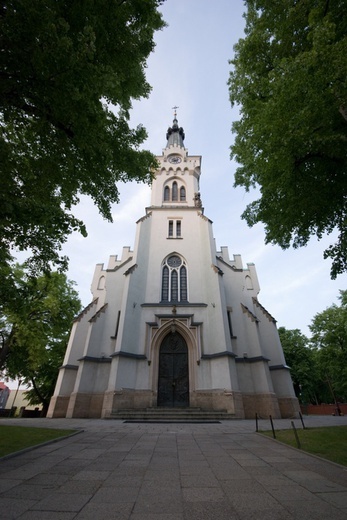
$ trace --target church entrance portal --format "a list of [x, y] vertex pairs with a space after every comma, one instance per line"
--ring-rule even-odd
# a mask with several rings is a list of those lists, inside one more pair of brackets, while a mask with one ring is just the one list
[[159, 356], [158, 402], [158, 406], [167, 407], [185, 407], [189, 406], [189, 390], [188, 355], [188, 350], [187, 345], [183, 337], [179, 333], [175, 332], [167, 335], [164, 339], [160, 347]]

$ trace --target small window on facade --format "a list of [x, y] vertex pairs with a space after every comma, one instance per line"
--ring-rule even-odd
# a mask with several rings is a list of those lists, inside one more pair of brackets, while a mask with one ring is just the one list
[[234, 337], [233, 333], [232, 322], [231, 316], [232, 312], [232, 311], [228, 309], [227, 311], [228, 323], [229, 327], [230, 337]]
[[182, 237], [182, 229], [181, 220], [169, 220], [168, 223], [168, 238], [173, 238], [173, 239]]
[[119, 326], [120, 321], [121, 311], [118, 311], [116, 326], [115, 333], [114, 337], [117, 338]]
[[177, 182], [173, 182], [172, 187], [172, 201], [178, 201], [178, 189]]
[[186, 201], [186, 191], [184, 186], [183, 185], [180, 189], [180, 201]]
[[167, 185], [164, 190], [164, 201], [169, 201], [170, 199], [170, 189]]

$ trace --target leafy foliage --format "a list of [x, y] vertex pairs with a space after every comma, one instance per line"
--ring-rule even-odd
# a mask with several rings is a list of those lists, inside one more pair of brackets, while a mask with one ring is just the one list
[[347, 291], [340, 291], [341, 306], [334, 304], [322, 312], [317, 314], [314, 318], [310, 327], [312, 334], [311, 343], [316, 352], [320, 369], [321, 377], [327, 383], [337, 400], [347, 401]]
[[16, 287], [16, 298], [2, 303], [0, 310], [1, 343], [0, 354], [0, 368], [6, 372], [7, 376], [20, 379], [25, 383], [34, 387], [28, 394], [31, 404], [43, 403], [46, 408], [54, 389], [59, 367], [62, 363], [73, 318], [80, 311], [81, 305], [78, 295], [73, 286], [73, 282], [68, 281], [64, 273], [52, 272], [36, 277], [29, 276], [22, 266], [17, 265], [14, 269], [13, 276]]
[[297, 329], [289, 330], [282, 327], [278, 329], [286, 361], [291, 370], [291, 374], [296, 394], [302, 403], [328, 403], [347, 402], [347, 291], [340, 291], [341, 306], [334, 304], [325, 310], [315, 315], [309, 327], [312, 334], [310, 340]]
[[119, 199], [117, 183], [131, 180], [151, 182], [151, 170], [156, 164], [154, 156], [147, 151], [138, 149], [146, 137], [146, 130], [141, 126], [131, 130], [128, 123], [132, 100], [147, 96], [150, 90], [145, 75], [146, 59], [154, 48], [153, 33], [165, 25], [158, 10], [161, 0], [102, 0], [98, 2], [55, 0], [8, 0], [0, 5], [0, 153], [1, 175], [0, 206], [0, 267], [6, 270], [13, 248], [31, 251], [38, 273], [52, 262], [66, 266], [66, 259], [59, 257], [61, 246], [74, 229], [86, 234], [84, 224], [73, 215], [72, 209], [78, 202], [79, 194], [87, 194], [92, 198], [104, 218], [111, 220], [111, 205]]
[[282, 0], [275, 2], [268, 0], [246, 0], [246, 36], [235, 45], [235, 57], [231, 62], [234, 67], [229, 79], [230, 97], [232, 104], [240, 104], [241, 119], [233, 124], [233, 131], [236, 135], [231, 151], [240, 166], [236, 172], [235, 185], [250, 188], [259, 185], [261, 198], [248, 205], [242, 216], [250, 226], [258, 222], [265, 223], [266, 242], [277, 244], [283, 248], [304, 246], [314, 234], [320, 239], [324, 233], [338, 232], [337, 241], [325, 251], [324, 256], [332, 259], [331, 278], [347, 269], [347, 59], [347, 18], [341, 14], [347, 8], [346, 0]]
[[290, 330], [280, 326], [278, 330], [282, 346], [286, 361], [291, 371], [291, 375], [296, 395], [302, 403], [317, 402], [316, 392], [317, 370], [315, 366], [314, 353], [309, 347], [309, 339], [297, 329]]

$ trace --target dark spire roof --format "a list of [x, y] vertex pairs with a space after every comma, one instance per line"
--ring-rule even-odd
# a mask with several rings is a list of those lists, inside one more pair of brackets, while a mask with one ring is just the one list
[[169, 127], [166, 135], [167, 143], [166, 148], [170, 147], [170, 145], [175, 145], [184, 148], [184, 140], [185, 136], [183, 128], [178, 126], [178, 123], [176, 109], [179, 107], [174, 107], [175, 109], [174, 118], [172, 127]]

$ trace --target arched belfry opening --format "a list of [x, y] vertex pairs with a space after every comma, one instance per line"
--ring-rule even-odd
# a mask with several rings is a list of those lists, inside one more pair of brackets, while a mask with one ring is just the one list
[[158, 395], [156, 404], [160, 407], [189, 407], [189, 379], [188, 350], [187, 343], [181, 334], [176, 331], [170, 333], [165, 336], [160, 346], [159, 353]]

